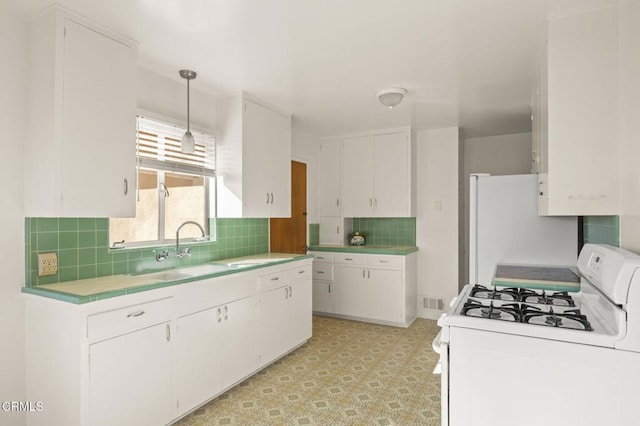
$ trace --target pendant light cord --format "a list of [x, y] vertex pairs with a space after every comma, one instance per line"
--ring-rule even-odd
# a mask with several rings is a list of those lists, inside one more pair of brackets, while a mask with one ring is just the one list
[[188, 127], [187, 131], [190, 132], [190, 79], [187, 79], [187, 121]]

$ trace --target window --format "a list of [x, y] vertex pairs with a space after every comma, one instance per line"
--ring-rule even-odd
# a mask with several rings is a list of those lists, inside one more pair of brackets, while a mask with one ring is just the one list
[[[136, 218], [112, 218], [109, 222], [109, 231], [110, 245], [120, 245], [123, 240], [126, 247], [163, 244], [175, 241], [175, 233], [178, 227], [186, 221], [196, 221], [209, 234], [208, 225], [211, 195], [214, 189], [213, 178], [215, 178], [215, 142], [213, 136], [191, 130], [196, 142], [196, 152], [192, 154], [181, 153], [180, 140], [186, 129], [139, 116], [137, 120], [136, 154], [138, 170], [136, 212]], [[180, 238], [197, 238], [201, 236], [200, 230], [195, 226], [187, 226], [180, 232]]]

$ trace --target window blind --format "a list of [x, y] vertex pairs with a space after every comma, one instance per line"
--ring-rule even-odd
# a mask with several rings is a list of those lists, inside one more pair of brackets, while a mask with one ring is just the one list
[[212, 135], [192, 130], [195, 141], [195, 153], [182, 153], [181, 148], [181, 139], [187, 129], [143, 117], [137, 116], [137, 159], [139, 167], [144, 167], [161, 170], [187, 173], [205, 176], [215, 177], [215, 140]]

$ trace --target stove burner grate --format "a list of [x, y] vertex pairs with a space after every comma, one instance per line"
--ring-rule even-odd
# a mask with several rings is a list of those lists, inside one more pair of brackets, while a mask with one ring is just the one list
[[530, 324], [589, 331], [594, 331], [585, 315], [581, 313], [579, 309], [569, 309], [562, 312], [554, 312], [553, 307], [547, 306], [542, 308], [522, 303], [507, 303], [500, 305], [495, 305], [493, 299], [488, 305], [476, 300], [470, 299], [463, 304], [461, 315], [466, 316], [507, 321], [525, 323]]
[[518, 302], [539, 304], [569, 307], [574, 307], [575, 303], [572, 297], [566, 292], [558, 292], [548, 293], [543, 290], [537, 291], [532, 289], [507, 287], [498, 289], [498, 287], [490, 288], [477, 284], [471, 289], [470, 297], [485, 299], [500, 300], [512, 302]]

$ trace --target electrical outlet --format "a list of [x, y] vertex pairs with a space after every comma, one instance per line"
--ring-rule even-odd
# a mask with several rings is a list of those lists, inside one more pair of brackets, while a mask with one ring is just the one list
[[57, 256], [55, 252], [50, 253], [38, 253], [38, 276], [53, 275], [57, 273]]

